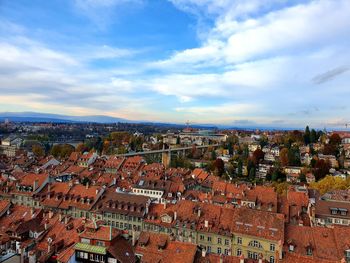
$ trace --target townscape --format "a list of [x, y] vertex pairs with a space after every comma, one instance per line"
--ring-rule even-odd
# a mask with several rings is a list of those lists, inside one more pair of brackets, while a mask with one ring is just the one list
[[1, 124], [0, 169], [0, 262], [143, 262], [228, 263], [267, 262], [271, 263], [318, 262], [350, 262], [350, 132], [328, 132], [307, 127], [303, 130], [278, 131], [258, 130], [227, 130], [195, 128], [190, 126], [166, 128], [142, 125], [117, 129], [118, 125], [102, 132], [99, 124], [89, 124], [89, 132], [76, 134], [74, 140], [66, 136], [58, 142], [47, 135], [52, 130], [68, 130], [73, 126], [84, 128], [85, 124], [63, 124], [55, 125], [48, 123], [12, 123], [8, 121]]

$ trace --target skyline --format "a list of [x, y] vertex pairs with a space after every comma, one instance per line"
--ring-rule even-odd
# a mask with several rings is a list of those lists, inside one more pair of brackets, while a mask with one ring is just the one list
[[28, 111], [74, 115], [105, 115], [135, 120], [181, 123], [187, 122], [222, 124], [235, 126], [260, 125], [285, 127], [310, 125], [315, 127], [342, 126], [349, 122], [350, 109], [348, 105], [350, 72], [349, 58], [350, 36], [350, 1], [286, 1], [282, 0], [260, 1], [210, 1], [190, 0], [152, 1], [142, 0], [32, 1], [29, 7], [22, 1], [4, 1], [0, 2], [0, 100], [0, 112]]

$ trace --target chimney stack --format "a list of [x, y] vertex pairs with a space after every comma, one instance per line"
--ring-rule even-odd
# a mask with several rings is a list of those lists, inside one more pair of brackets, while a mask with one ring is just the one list
[[49, 213], [49, 218], [50, 220], [53, 216], [53, 211], [50, 210]]
[[204, 248], [203, 247], [201, 252], [203, 253], [201, 253], [203, 258], [206, 257], [206, 249]]
[[201, 208], [199, 207], [197, 212], [198, 218], [201, 216]]
[[175, 210], [174, 215], [174, 221], [177, 220], [177, 212]]
[[205, 220], [204, 223], [205, 223], [205, 227], [208, 228], [209, 227], [208, 220]]
[[33, 185], [33, 192], [37, 190], [39, 182], [36, 178], [36, 180], [34, 180]]

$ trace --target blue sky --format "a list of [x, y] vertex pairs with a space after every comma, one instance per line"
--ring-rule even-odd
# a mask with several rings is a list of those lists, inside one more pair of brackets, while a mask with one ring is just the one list
[[210, 123], [240, 126], [260, 126], [301, 127], [307, 124], [317, 127], [344, 127], [345, 122], [350, 122], [350, 0], [293, 1], [283, 0], [63, 0], [40, 0], [1, 0], [0, 8], [0, 111], [30, 111], [76, 115], [95, 115], [100, 114], [131, 119], [183, 123], [187, 120], [197, 123]]

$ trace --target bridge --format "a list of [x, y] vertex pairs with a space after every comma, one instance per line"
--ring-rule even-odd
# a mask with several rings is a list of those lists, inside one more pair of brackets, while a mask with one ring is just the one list
[[219, 144], [209, 144], [211, 145], [206, 145], [194, 146], [196, 145], [185, 147], [176, 148], [172, 148], [157, 150], [145, 151], [139, 152], [135, 152], [122, 154], [118, 154], [115, 156], [120, 157], [130, 157], [135, 156], [154, 155], [161, 154], [162, 156], [162, 162], [167, 169], [170, 165], [171, 159], [171, 154], [172, 152], [183, 153], [185, 156], [185, 152], [194, 148], [199, 149], [206, 149], [211, 147], [215, 148], [221, 145]]

